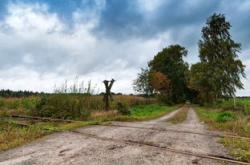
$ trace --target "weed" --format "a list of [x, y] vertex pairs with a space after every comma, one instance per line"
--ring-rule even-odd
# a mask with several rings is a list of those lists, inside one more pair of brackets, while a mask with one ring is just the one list
[[222, 122], [223, 123], [229, 121], [235, 120], [236, 117], [235, 116], [232, 112], [223, 112], [219, 114], [216, 119], [217, 122]]
[[120, 103], [122, 102], [118, 102], [117, 105], [117, 110], [120, 114], [124, 115], [128, 115], [131, 114], [131, 113], [127, 105], [125, 104]]

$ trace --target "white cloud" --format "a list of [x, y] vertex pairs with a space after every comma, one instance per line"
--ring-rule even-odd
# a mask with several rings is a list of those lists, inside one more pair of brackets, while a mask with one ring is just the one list
[[47, 5], [43, 4], [38, 4], [38, 3], [30, 5], [23, 4], [19, 3], [18, 4], [10, 3], [7, 10], [8, 10], [8, 15], [4, 21], [4, 24], [9, 28], [15, 32], [20, 32], [20, 34], [23, 34], [23, 32], [29, 32], [29, 33], [33, 32], [44, 33], [48, 33], [57, 31], [61, 31], [63, 28], [63, 26], [55, 13], [52, 14], [48, 12], [48, 8]]
[[[73, 80], [76, 75], [79, 75], [79, 81], [83, 80], [86, 82], [91, 79], [93, 84], [97, 84], [101, 92], [103, 88], [102, 80], [112, 78], [116, 79], [113, 90], [116, 92], [122, 92], [129, 93], [133, 92], [132, 87], [132, 83], [141, 67], [146, 66], [148, 61], [160, 50], [167, 45], [179, 43], [187, 47], [190, 51], [188, 59], [189, 62], [196, 60], [198, 48], [183, 42], [186, 38], [193, 39], [193, 31], [197, 31], [200, 27], [191, 26], [178, 30], [178, 34], [174, 34], [171, 30], [166, 31], [153, 38], [147, 39], [132, 38], [121, 41], [114, 40], [107, 38], [96, 37], [92, 30], [96, 27], [100, 20], [100, 13], [105, 7], [105, 1], [95, 1], [99, 3], [98, 7], [84, 11], [76, 10], [73, 14], [73, 19], [70, 26], [63, 22], [56, 13], [49, 12], [49, 6], [37, 3], [33, 4], [10, 3], [6, 15], [0, 22], [0, 88], [18, 89], [40, 91], [52, 91], [54, 84], [60, 85], [66, 80]], [[144, 10], [150, 13], [157, 9], [164, 2], [160, 0], [150, 1], [139, 0]], [[244, 92], [249, 91], [250, 87], [245, 79], [246, 91], [239, 91], [239, 94], [245, 94]], [[247, 74], [250, 75], [249, 70], [249, 60], [244, 62], [247, 66]], [[248, 54], [244, 50], [242, 54]]]
[[145, 66], [147, 62], [161, 47], [163, 38], [157, 38], [149, 40], [134, 39], [121, 42], [103, 38], [96, 38], [91, 31], [98, 22], [98, 11], [94, 11], [91, 18], [82, 20], [81, 18], [86, 18], [85, 12], [75, 11], [71, 30], [68, 30], [67, 25], [62, 22], [56, 14], [48, 12], [48, 6], [41, 4], [17, 4], [11, 3], [8, 8], [8, 12], [0, 24], [0, 63], [2, 68], [0, 78], [0, 88], [20, 89], [52, 91], [54, 84], [61, 84], [66, 80], [72, 80], [76, 74], [86, 81], [92, 80], [94, 84], [98, 84], [98, 88], [102, 89], [102, 83], [103, 79], [109, 79], [114, 78], [117, 80], [114, 86], [114, 91], [130, 93], [133, 92], [132, 87], [132, 81], [136, 76], [140, 68]]

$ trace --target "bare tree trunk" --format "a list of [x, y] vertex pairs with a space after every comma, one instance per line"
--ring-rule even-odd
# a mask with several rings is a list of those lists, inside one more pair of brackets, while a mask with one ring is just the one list
[[106, 92], [104, 95], [103, 101], [105, 102], [105, 109], [107, 112], [110, 108], [110, 102], [109, 104], [110, 100], [112, 101], [111, 89], [115, 80], [113, 78], [111, 81], [105, 80], [103, 82], [105, 86]]

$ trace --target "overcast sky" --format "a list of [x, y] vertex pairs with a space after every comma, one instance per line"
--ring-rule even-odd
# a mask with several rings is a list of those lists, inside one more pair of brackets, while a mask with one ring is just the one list
[[201, 29], [205, 24], [207, 18], [215, 12], [225, 14], [226, 18], [230, 21], [232, 26], [231, 33], [234, 40], [242, 44], [242, 50], [239, 56], [243, 61], [246, 66], [246, 71], [247, 79], [244, 79], [245, 89], [237, 92], [237, 95], [250, 95], [250, 85], [249, 81], [250, 75], [250, 0], [244, 0], [141, 0], [8, 0], [0, 0], [0, 88], [18, 90], [30, 90], [52, 92], [55, 84], [58, 86], [66, 80], [74, 80], [74, 77], [79, 76], [79, 81], [83, 80], [86, 82], [90, 79], [93, 84], [97, 84], [97, 90], [103, 91], [102, 80], [114, 78], [116, 81], [114, 85], [113, 91], [118, 92], [129, 93], [133, 93], [132, 83], [141, 67], [145, 67], [150, 59], [159, 51], [163, 48], [172, 44], [180, 44], [184, 46], [188, 49], [188, 55], [185, 60], [190, 64], [194, 63], [198, 61], [198, 41], [201, 37]]

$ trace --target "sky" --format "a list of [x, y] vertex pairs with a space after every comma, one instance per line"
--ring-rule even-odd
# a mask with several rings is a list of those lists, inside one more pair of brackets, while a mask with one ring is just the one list
[[225, 14], [227, 20], [231, 23], [232, 27], [230, 31], [233, 39], [237, 42], [241, 43], [242, 48], [239, 57], [245, 65], [246, 78], [242, 79], [244, 84], [245, 89], [236, 91], [238, 96], [250, 96], [250, 32], [249, 28], [250, 24], [250, 1], [248, 0], [171, 0], [0, 0], [0, 89], [27, 90], [53, 92], [55, 85], [58, 87], [66, 81], [70, 84], [74, 82], [77, 76], [78, 81], [84, 81], [85, 85], [90, 80], [94, 86], [97, 93], [104, 90], [102, 80], [114, 78], [116, 81], [112, 89], [114, 92], [133, 93], [132, 83], [140, 69], [147, 66], [147, 62], [153, 58], [156, 54], [164, 48], [172, 44], [179, 44], [183, 46], [188, 50], [188, 55], [185, 59], [190, 65], [198, 61], [198, 42], [201, 38], [201, 29], [205, 25], [207, 18], [215, 12]]

